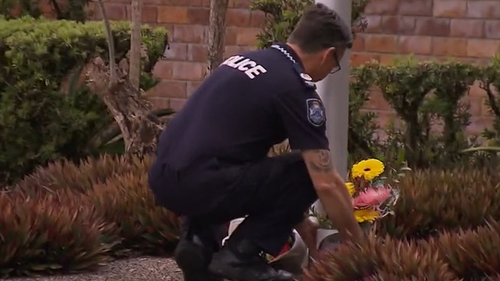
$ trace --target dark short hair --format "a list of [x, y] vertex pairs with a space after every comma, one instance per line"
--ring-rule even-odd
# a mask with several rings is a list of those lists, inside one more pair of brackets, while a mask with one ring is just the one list
[[304, 12], [294, 30], [288, 38], [288, 42], [299, 46], [304, 53], [312, 53], [320, 51], [326, 48], [335, 47], [339, 47], [352, 48], [352, 34], [349, 27], [346, 23], [335, 11], [320, 3], [309, 6]]

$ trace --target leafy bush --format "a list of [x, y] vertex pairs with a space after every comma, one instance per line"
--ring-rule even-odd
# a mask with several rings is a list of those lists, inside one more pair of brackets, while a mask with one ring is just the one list
[[[401, 127], [391, 136], [397, 138], [399, 142], [404, 144], [404, 155], [410, 166], [424, 168], [432, 164], [444, 166], [460, 162], [462, 154], [456, 153], [470, 146], [469, 142], [464, 133], [464, 128], [470, 124], [469, 104], [462, 101], [470, 87], [478, 76], [480, 68], [472, 65], [452, 61], [443, 63], [433, 62], [420, 62], [410, 59], [398, 61], [391, 65], [371, 63], [360, 68], [371, 68], [375, 76], [375, 85], [379, 87], [384, 97], [396, 112], [403, 123]], [[441, 132], [437, 133], [433, 130], [436, 125], [442, 125]]]
[[[500, 159], [496, 152], [459, 153], [465, 149], [478, 144], [478, 136], [466, 136], [465, 129], [470, 123], [469, 104], [463, 100], [468, 94], [470, 86], [477, 80], [481, 81], [492, 113], [497, 117], [492, 128], [482, 134], [495, 145], [500, 142], [500, 98], [496, 91], [500, 86], [500, 56], [493, 59], [489, 65], [484, 67], [454, 61], [444, 62], [418, 62], [412, 58], [400, 60], [391, 65], [372, 63], [352, 69], [350, 100], [349, 137], [349, 160], [354, 161], [368, 157], [377, 157], [389, 162], [391, 158], [405, 158], [411, 168], [427, 168], [432, 165], [450, 169], [464, 164], [477, 165], [488, 165], [499, 163]], [[313, 3], [313, 0], [254, 0], [251, 5], [251, 9], [262, 11], [266, 16], [261, 32], [257, 37], [259, 48], [265, 48], [276, 42], [284, 42], [296, 26], [305, 7]], [[377, 114], [359, 111], [370, 98], [369, 91], [372, 86], [378, 86], [386, 100], [396, 112], [393, 123], [389, 128], [377, 128]], [[352, 28], [354, 33], [361, 31], [367, 26], [367, 22], [363, 17], [363, 12], [369, 0], [353, 0], [352, 19]], [[376, 136], [380, 129], [386, 130], [387, 139], [381, 140]]]
[[[396, 159], [405, 159], [411, 168], [428, 168], [432, 166], [451, 169], [468, 164], [488, 164], [495, 163], [487, 157], [468, 154], [460, 152], [476, 143], [476, 138], [467, 136], [465, 130], [470, 123], [469, 105], [464, 99], [468, 93], [470, 87], [483, 71], [480, 67], [455, 61], [442, 62], [425, 61], [421, 62], [410, 59], [397, 61], [392, 65], [383, 65], [374, 61], [351, 69], [349, 116], [349, 139], [348, 148], [350, 160], [355, 161], [365, 158], [375, 157], [390, 162]], [[377, 124], [377, 113], [362, 110], [370, 98], [370, 93], [377, 87], [395, 112], [393, 127], [379, 128]], [[388, 135], [385, 141], [376, 135], [382, 128]]]
[[27, 16], [38, 17], [43, 14], [42, 5], [50, 6], [56, 18], [60, 20], [64, 19], [84, 22], [87, 16], [85, 10], [85, 8], [91, 0], [67, 0], [62, 3], [59, 1], [52, 1], [48, 2], [41, 0], [4, 0], [0, 2], [0, 15], [10, 18], [21, 16]]
[[493, 170], [463, 168], [447, 172], [437, 171], [426, 171], [414, 172], [402, 179], [400, 184], [401, 196], [395, 207], [395, 215], [383, 218], [378, 224], [378, 233], [382, 235], [388, 234], [393, 237], [401, 239], [407, 238], [412, 239], [420, 239], [435, 235], [442, 231], [455, 231], [461, 228], [466, 229], [473, 229], [484, 224], [486, 218], [490, 217], [500, 221], [500, 190], [498, 186], [499, 178]]
[[78, 195], [67, 192], [62, 192], [56, 195], [50, 195], [39, 193], [28, 196], [19, 191], [0, 194], [0, 203], [2, 210], [0, 217], [0, 276], [5, 277], [12, 275], [35, 275], [62, 272], [71, 272], [94, 269], [103, 262], [108, 261], [111, 248], [118, 240], [113, 225], [105, 222], [97, 208], [89, 204], [83, 204]]
[[367, 112], [362, 110], [363, 108], [370, 99], [370, 91], [375, 80], [374, 72], [366, 68], [360, 67], [351, 69], [351, 81], [349, 87], [349, 113], [348, 146], [349, 158], [354, 162], [359, 159], [372, 158], [376, 157], [380, 150], [378, 138], [375, 137], [376, 132], [379, 128], [377, 122], [377, 114], [373, 112]]
[[483, 135], [485, 137], [489, 140], [491, 145], [495, 145], [496, 146], [500, 145], [500, 97], [497, 92], [500, 88], [500, 56], [496, 56], [491, 60], [489, 64], [482, 69], [481, 74], [479, 78], [480, 82], [480, 87], [485, 91], [487, 99], [486, 105], [489, 107], [491, 113], [496, 117], [493, 124], [492, 130], [486, 130]]
[[[59, 159], [66, 158], [74, 160], [95, 152], [89, 145], [102, 130], [110, 125], [111, 118], [99, 98], [89, 92], [87, 88], [76, 83], [81, 76], [82, 67], [97, 54], [107, 58], [107, 43], [102, 22], [80, 23], [65, 21], [54, 21], [25, 17], [17, 20], [0, 20], [0, 129], [2, 133], [0, 140], [0, 164], [3, 168], [0, 176], [5, 182], [10, 183], [31, 171], [35, 166]], [[151, 87], [151, 71], [154, 64], [163, 54], [166, 41], [166, 31], [162, 29], [153, 29], [146, 26], [143, 29], [143, 43], [147, 50], [147, 57], [144, 61], [143, 86], [147, 83]], [[126, 22], [116, 22], [112, 27], [118, 61], [125, 58], [130, 46], [130, 24]], [[63, 82], [70, 80], [69, 90], [62, 86]]]

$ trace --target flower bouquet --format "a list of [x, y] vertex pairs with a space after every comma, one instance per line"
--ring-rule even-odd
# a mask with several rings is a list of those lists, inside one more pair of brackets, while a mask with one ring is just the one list
[[[405, 172], [411, 170], [405, 165], [399, 170], [390, 169], [384, 176], [385, 168], [383, 161], [375, 159], [367, 159], [357, 163], [351, 168], [349, 179], [350, 181], [345, 184], [351, 196], [355, 211], [354, 212], [355, 217], [358, 222], [365, 231], [369, 231], [375, 221], [393, 213], [392, 209], [399, 197], [399, 191], [396, 187], [399, 182], [397, 178], [403, 176]], [[325, 249], [333, 247], [341, 242], [337, 231], [328, 218], [319, 214], [316, 210], [312, 209], [312, 213], [319, 223], [320, 227], [318, 231], [317, 244], [318, 249]]]

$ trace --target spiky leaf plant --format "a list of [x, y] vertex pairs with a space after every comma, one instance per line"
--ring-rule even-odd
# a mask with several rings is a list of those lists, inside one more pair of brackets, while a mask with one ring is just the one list
[[134, 172], [130, 172], [113, 176], [104, 183], [98, 183], [94, 184], [93, 189], [86, 194], [96, 206], [103, 212], [105, 219], [109, 222], [115, 223], [123, 240], [121, 246], [126, 249], [131, 249], [145, 254], [164, 255], [172, 251], [178, 240], [180, 224], [180, 219], [173, 213], [161, 207], [156, 206], [154, 198], [149, 188], [147, 179], [146, 166], [144, 163], [142, 168], [138, 169]]
[[102, 263], [108, 261], [110, 250], [118, 240], [112, 224], [106, 222], [101, 216], [96, 207], [89, 204], [82, 204], [80, 196], [72, 193], [62, 193], [51, 195], [39, 193], [33, 197], [17, 192], [5, 192], [0, 195], [0, 205], [3, 209], [0, 213], [0, 276], [23, 275], [33, 276], [51, 274], [63, 272], [75, 272], [95, 269]]

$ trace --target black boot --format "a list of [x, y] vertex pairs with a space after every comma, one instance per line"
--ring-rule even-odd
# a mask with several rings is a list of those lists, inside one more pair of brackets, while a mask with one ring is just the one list
[[209, 273], [208, 268], [213, 251], [210, 247], [206, 247], [195, 234], [191, 237], [181, 236], [181, 239], [175, 251], [175, 260], [183, 273], [185, 281], [221, 281], [224, 279], [216, 277]]
[[264, 258], [259, 249], [251, 243], [247, 241], [243, 241], [233, 245], [229, 244], [225, 246], [217, 253], [213, 257], [208, 269], [213, 274], [229, 280], [238, 281], [291, 281], [295, 280], [292, 274], [284, 271], [277, 271], [272, 268]]

